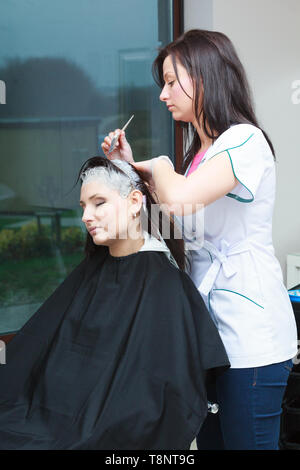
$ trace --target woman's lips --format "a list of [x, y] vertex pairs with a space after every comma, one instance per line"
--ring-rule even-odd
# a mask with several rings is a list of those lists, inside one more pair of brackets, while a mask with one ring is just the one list
[[95, 233], [97, 229], [97, 227], [95, 227], [91, 229], [90, 228], [89, 232], [91, 235]]

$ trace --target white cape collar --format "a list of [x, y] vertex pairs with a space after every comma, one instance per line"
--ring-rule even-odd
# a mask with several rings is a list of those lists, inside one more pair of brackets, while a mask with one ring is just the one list
[[143, 231], [143, 236], [145, 241], [144, 244], [139, 251], [159, 251], [164, 252], [170, 261], [178, 268], [178, 265], [175, 260], [165, 242], [162, 238], [159, 240], [152, 235], [150, 235], [147, 231]]

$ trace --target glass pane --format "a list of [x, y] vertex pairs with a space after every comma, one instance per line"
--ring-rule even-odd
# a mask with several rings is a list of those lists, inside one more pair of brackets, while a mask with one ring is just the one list
[[0, 33], [0, 147], [1, 151], [0, 186], [0, 334], [17, 331], [83, 258], [83, 249], [86, 232], [79, 206], [80, 184], [73, 189], [81, 164], [91, 156], [102, 155], [100, 144], [108, 132], [122, 126], [131, 115], [135, 115], [126, 132], [137, 161], [161, 154], [173, 155], [172, 120], [166, 108], [159, 100], [159, 90], [152, 80], [151, 66], [159, 47], [172, 40], [171, 0], [38, 0], [1, 0]]

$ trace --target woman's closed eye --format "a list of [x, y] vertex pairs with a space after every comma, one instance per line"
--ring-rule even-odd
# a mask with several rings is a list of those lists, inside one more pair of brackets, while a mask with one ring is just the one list
[[[106, 202], [102, 202], [95, 204], [96, 207], [101, 205], [105, 203]], [[83, 206], [81, 206], [82, 211], [82, 215], [84, 213], [85, 209], [85, 207]]]

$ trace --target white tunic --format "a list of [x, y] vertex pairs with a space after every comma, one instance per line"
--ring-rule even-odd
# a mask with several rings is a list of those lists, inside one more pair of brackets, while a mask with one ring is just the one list
[[280, 264], [274, 254], [272, 239], [272, 217], [275, 195], [275, 164], [271, 150], [261, 130], [251, 124], [238, 124], [232, 126], [220, 136], [207, 151], [200, 166], [221, 152], [226, 151], [230, 159], [234, 174], [239, 182], [232, 192], [205, 207], [204, 214], [204, 243], [202, 248], [190, 252], [192, 268], [189, 274], [200, 292], [218, 328], [231, 363], [232, 368], [241, 368], [263, 366], [293, 358], [297, 352], [297, 330], [293, 311], [287, 290], [284, 285]]

